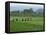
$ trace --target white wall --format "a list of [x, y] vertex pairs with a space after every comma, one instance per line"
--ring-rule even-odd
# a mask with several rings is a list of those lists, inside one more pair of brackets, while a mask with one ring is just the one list
[[[46, 0], [0, 0], [0, 35], [46, 35], [46, 32], [38, 32], [26, 33], [20, 33], [8, 34], [5, 33], [5, 2], [8, 1], [16, 1], [27, 2], [34, 2], [41, 3], [45, 3], [46, 5]], [[46, 17], [46, 11], [45, 13], [45, 17]], [[45, 6], [45, 8], [46, 8], [46, 7]], [[45, 20], [46, 20], [46, 19], [45, 19]]]

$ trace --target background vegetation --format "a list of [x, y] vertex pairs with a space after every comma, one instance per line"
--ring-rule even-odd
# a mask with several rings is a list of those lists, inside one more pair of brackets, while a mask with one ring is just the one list
[[14, 10], [16, 11], [11, 11], [10, 14], [10, 32], [14, 32], [27, 31], [32, 31], [43, 30], [43, 9], [39, 9], [35, 11], [34, 12], [32, 8], [29, 9], [25, 9], [22, 11], [20, 11], [16, 10], [18, 11]]

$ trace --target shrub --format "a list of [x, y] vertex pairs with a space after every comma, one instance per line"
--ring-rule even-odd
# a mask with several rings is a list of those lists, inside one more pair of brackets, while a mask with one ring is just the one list
[[18, 21], [18, 19], [16, 17], [16, 21]]
[[26, 19], [25, 20], [26, 22]]
[[24, 21], [24, 19], [22, 17], [22, 21]]

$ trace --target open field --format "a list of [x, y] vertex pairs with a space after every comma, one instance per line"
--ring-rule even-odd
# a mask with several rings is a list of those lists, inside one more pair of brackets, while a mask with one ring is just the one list
[[[26, 19], [25, 18], [27, 19], [29, 17], [14, 17], [14, 21], [14, 22], [10, 20], [10, 32], [14, 32], [25, 31], [32, 31], [39, 30], [43, 30], [43, 17], [30, 17], [30, 20], [26, 21], [28, 20], [24, 21], [21, 21], [22, 18]], [[19, 21], [16, 21], [15, 19], [17, 18]], [[11, 20], [13, 18], [12, 16]]]

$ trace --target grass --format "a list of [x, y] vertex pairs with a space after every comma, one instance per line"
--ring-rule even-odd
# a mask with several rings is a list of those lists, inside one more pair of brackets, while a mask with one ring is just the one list
[[[43, 17], [31, 17], [33, 18], [29, 21], [19, 21], [10, 22], [10, 32], [14, 32], [25, 31], [32, 31], [39, 30], [43, 30]], [[22, 16], [21, 18], [19, 17], [14, 17], [20, 19], [21, 20]], [[24, 17], [23, 16], [23, 18], [24, 18]], [[26, 18], [26, 17], [25, 16], [25, 18]]]

